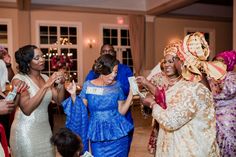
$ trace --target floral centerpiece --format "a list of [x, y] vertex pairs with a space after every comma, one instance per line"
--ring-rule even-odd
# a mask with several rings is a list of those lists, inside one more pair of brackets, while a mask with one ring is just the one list
[[51, 68], [55, 70], [62, 69], [66, 69], [68, 70], [72, 67], [73, 63], [72, 58], [71, 60], [70, 56], [64, 55], [54, 55], [51, 59]]

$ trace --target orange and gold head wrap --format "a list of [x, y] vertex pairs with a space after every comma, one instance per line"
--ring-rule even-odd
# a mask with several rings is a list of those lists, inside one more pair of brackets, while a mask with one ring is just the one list
[[226, 67], [223, 63], [217, 62], [211, 62], [207, 61], [208, 55], [209, 57], [210, 51], [209, 46], [205, 39], [204, 34], [203, 34], [199, 32], [195, 32], [184, 37], [183, 45], [179, 52], [183, 58], [184, 64], [182, 71], [182, 74], [185, 79], [190, 80], [196, 82], [200, 81], [202, 78], [202, 73], [205, 73], [207, 76], [216, 80], [223, 79], [226, 73]]

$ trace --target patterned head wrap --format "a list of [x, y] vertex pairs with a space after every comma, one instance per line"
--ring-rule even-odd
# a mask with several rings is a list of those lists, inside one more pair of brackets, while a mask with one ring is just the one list
[[164, 52], [164, 56], [168, 55], [169, 54], [175, 57], [177, 56], [181, 59], [183, 59], [183, 57], [180, 52], [180, 50], [182, 46], [182, 42], [183, 41], [180, 40], [170, 43], [165, 47]]
[[221, 79], [223, 79], [226, 73], [226, 67], [223, 63], [217, 62], [208, 62], [207, 59], [210, 53], [210, 50], [208, 45], [203, 34], [199, 32], [196, 32], [185, 36], [181, 50], [180, 48], [180, 53], [183, 58], [181, 59], [184, 61], [184, 65], [182, 70], [182, 74], [185, 79], [196, 82], [200, 81], [202, 78], [202, 73], [205, 73], [208, 77], [213, 78], [216, 80]]
[[230, 51], [226, 51], [219, 53], [215, 56], [215, 58], [220, 57], [224, 59], [224, 62], [227, 66], [227, 71], [232, 71], [234, 68], [235, 63], [236, 65], [236, 51], [232, 50]]

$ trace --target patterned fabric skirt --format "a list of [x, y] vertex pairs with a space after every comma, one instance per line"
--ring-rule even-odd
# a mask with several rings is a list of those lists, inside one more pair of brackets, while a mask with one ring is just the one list
[[93, 156], [96, 157], [128, 157], [128, 148], [129, 140], [128, 136], [126, 136], [119, 139], [110, 141], [98, 142], [91, 142], [91, 147]]

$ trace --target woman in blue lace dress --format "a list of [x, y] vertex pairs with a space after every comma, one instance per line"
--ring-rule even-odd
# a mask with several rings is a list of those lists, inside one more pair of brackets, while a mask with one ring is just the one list
[[[128, 97], [125, 102], [125, 97], [121, 87], [120, 83], [114, 79], [117, 74], [118, 67], [119, 61], [111, 55], [107, 54], [99, 57], [95, 62], [93, 66], [93, 70], [97, 73], [100, 74], [98, 78], [90, 81], [86, 81], [83, 86], [80, 96], [87, 107], [89, 111], [90, 115], [88, 130], [87, 136], [91, 143], [92, 154], [96, 157], [128, 157], [128, 134], [131, 129], [133, 129], [133, 125], [124, 117], [129, 108], [132, 100], [132, 92], [129, 93]], [[71, 105], [76, 105], [76, 99], [78, 99], [75, 92], [76, 86], [74, 82], [68, 86], [67, 90], [71, 95], [72, 101], [75, 103]]]

